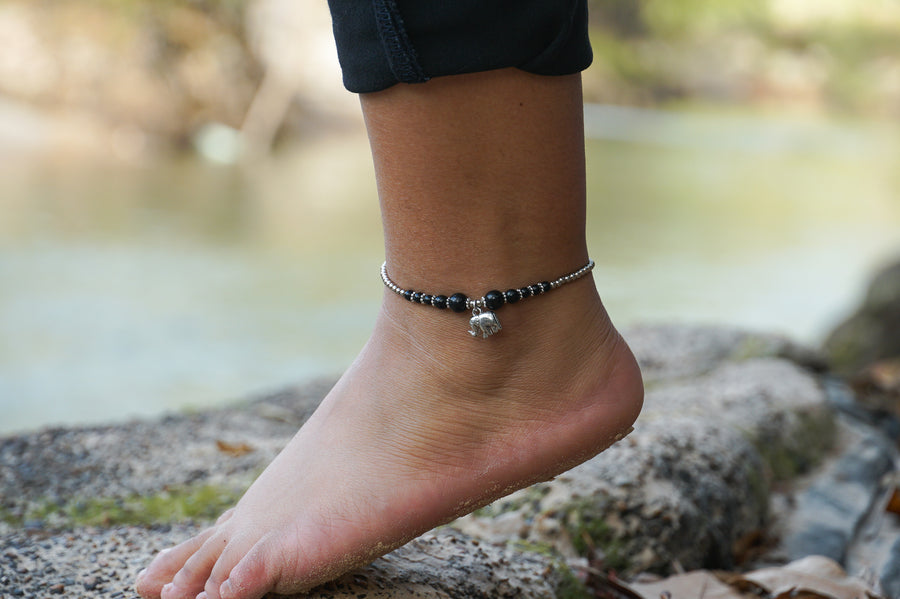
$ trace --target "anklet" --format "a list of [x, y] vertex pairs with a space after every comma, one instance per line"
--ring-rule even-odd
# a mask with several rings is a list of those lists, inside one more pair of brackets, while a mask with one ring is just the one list
[[480, 334], [484, 339], [499, 332], [502, 328], [494, 312], [506, 303], [513, 304], [523, 299], [543, 294], [585, 276], [595, 267], [594, 260], [589, 260], [587, 264], [580, 269], [551, 281], [545, 281], [519, 288], [510, 288], [505, 293], [495, 289], [487, 292], [483, 297], [474, 300], [461, 293], [455, 293], [451, 295], [436, 295], [402, 288], [391, 280], [387, 273], [386, 262], [381, 265], [381, 278], [387, 288], [409, 301], [431, 306], [440, 309], [449, 309], [460, 314], [468, 309], [473, 311], [469, 322], [470, 328], [469, 332], [474, 338]]

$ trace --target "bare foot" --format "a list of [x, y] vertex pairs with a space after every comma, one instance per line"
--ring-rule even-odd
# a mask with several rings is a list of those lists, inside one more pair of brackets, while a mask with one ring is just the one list
[[300, 431], [232, 509], [204, 533], [158, 555], [137, 580], [137, 591], [145, 598], [249, 599], [262, 597], [266, 592], [287, 593], [303, 591], [370, 561], [426, 531], [528, 484], [549, 478], [599, 453], [630, 427], [641, 409], [643, 390], [639, 370], [629, 349], [613, 328], [588, 277], [549, 295], [501, 310], [503, 333], [486, 340], [470, 338], [463, 316], [411, 304], [391, 295], [387, 296], [373, 336], [356, 361]]

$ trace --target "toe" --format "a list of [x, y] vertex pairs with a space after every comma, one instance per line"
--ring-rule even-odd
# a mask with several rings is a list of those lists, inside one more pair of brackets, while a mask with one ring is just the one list
[[244, 538], [234, 538], [221, 554], [213, 567], [206, 583], [205, 589], [208, 599], [221, 599], [220, 590], [223, 583], [230, 577], [232, 570], [248, 553], [252, 553], [259, 538], [251, 536]]
[[173, 583], [169, 583], [164, 585], [160, 594], [161, 599], [189, 599], [189, 595]]
[[220, 516], [216, 521], [217, 526], [222, 524], [232, 517], [236, 509], [232, 508], [227, 510], [222, 514]]
[[215, 532], [216, 528], [210, 528], [196, 536], [174, 547], [163, 550], [154, 558], [149, 566], [139, 574], [135, 584], [136, 591], [145, 599], [159, 599], [163, 586], [169, 583], [184, 564], [203, 544]]
[[[211, 536], [184, 563], [172, 579], [175, 589], [170, 591], [172, 599], [180, 599], [184, 597], [194, 599], [204, 588], [214, 566], [222, 553], [229, 546], [229, 540], [226, 532], [220, 529], [218, 533]], [[165, 595], [161, 599], [171, 599]]]
[[276, 591], [276, 583], [280, 568], [279, 564], [288, 557], [275, 548], [281, 545], [271, 537], [265, 537], [258, 542], [232, 567], [223, 567], [227, 576], [218, 589], [218, 598], [223, 599], [258, 599], [264, 596], [268, 591]]

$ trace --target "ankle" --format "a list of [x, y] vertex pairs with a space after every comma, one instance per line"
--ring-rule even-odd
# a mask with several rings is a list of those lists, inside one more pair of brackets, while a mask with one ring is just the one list
[[546, 296], [503, 307], [497, 313], [503, 327], [501, 332], [486, 339], [472, 337], [468, 332], [469, 312], [459, 314], [407, 302], [388, 291], [385, 298], [375, 337], [389, 344], [391, 348], [404, 350], [426, 370], [433, 369], [449, 380], [464, 380], [477, 387], [494, 390], [507, 384], [520, 384], [526, 380], [544, 390], [561, 381], [571, 384], [579, 380], [603, 377], [605, 368], [620, 353], [630, 353], [610, 321], [589, 276], [582, 280], [555, 290]]

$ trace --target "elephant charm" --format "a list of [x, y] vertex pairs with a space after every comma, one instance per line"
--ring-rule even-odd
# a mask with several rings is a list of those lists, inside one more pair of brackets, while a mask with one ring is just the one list
[[482, 312], [478, 307], [473, 311], [473, 315], [470, 320], [470, 330], [468, 331], [474, 338], [480, 334], [482, 338], [486, 338], [500, 331], [502, 327], [494, 312], [490, 311]]

